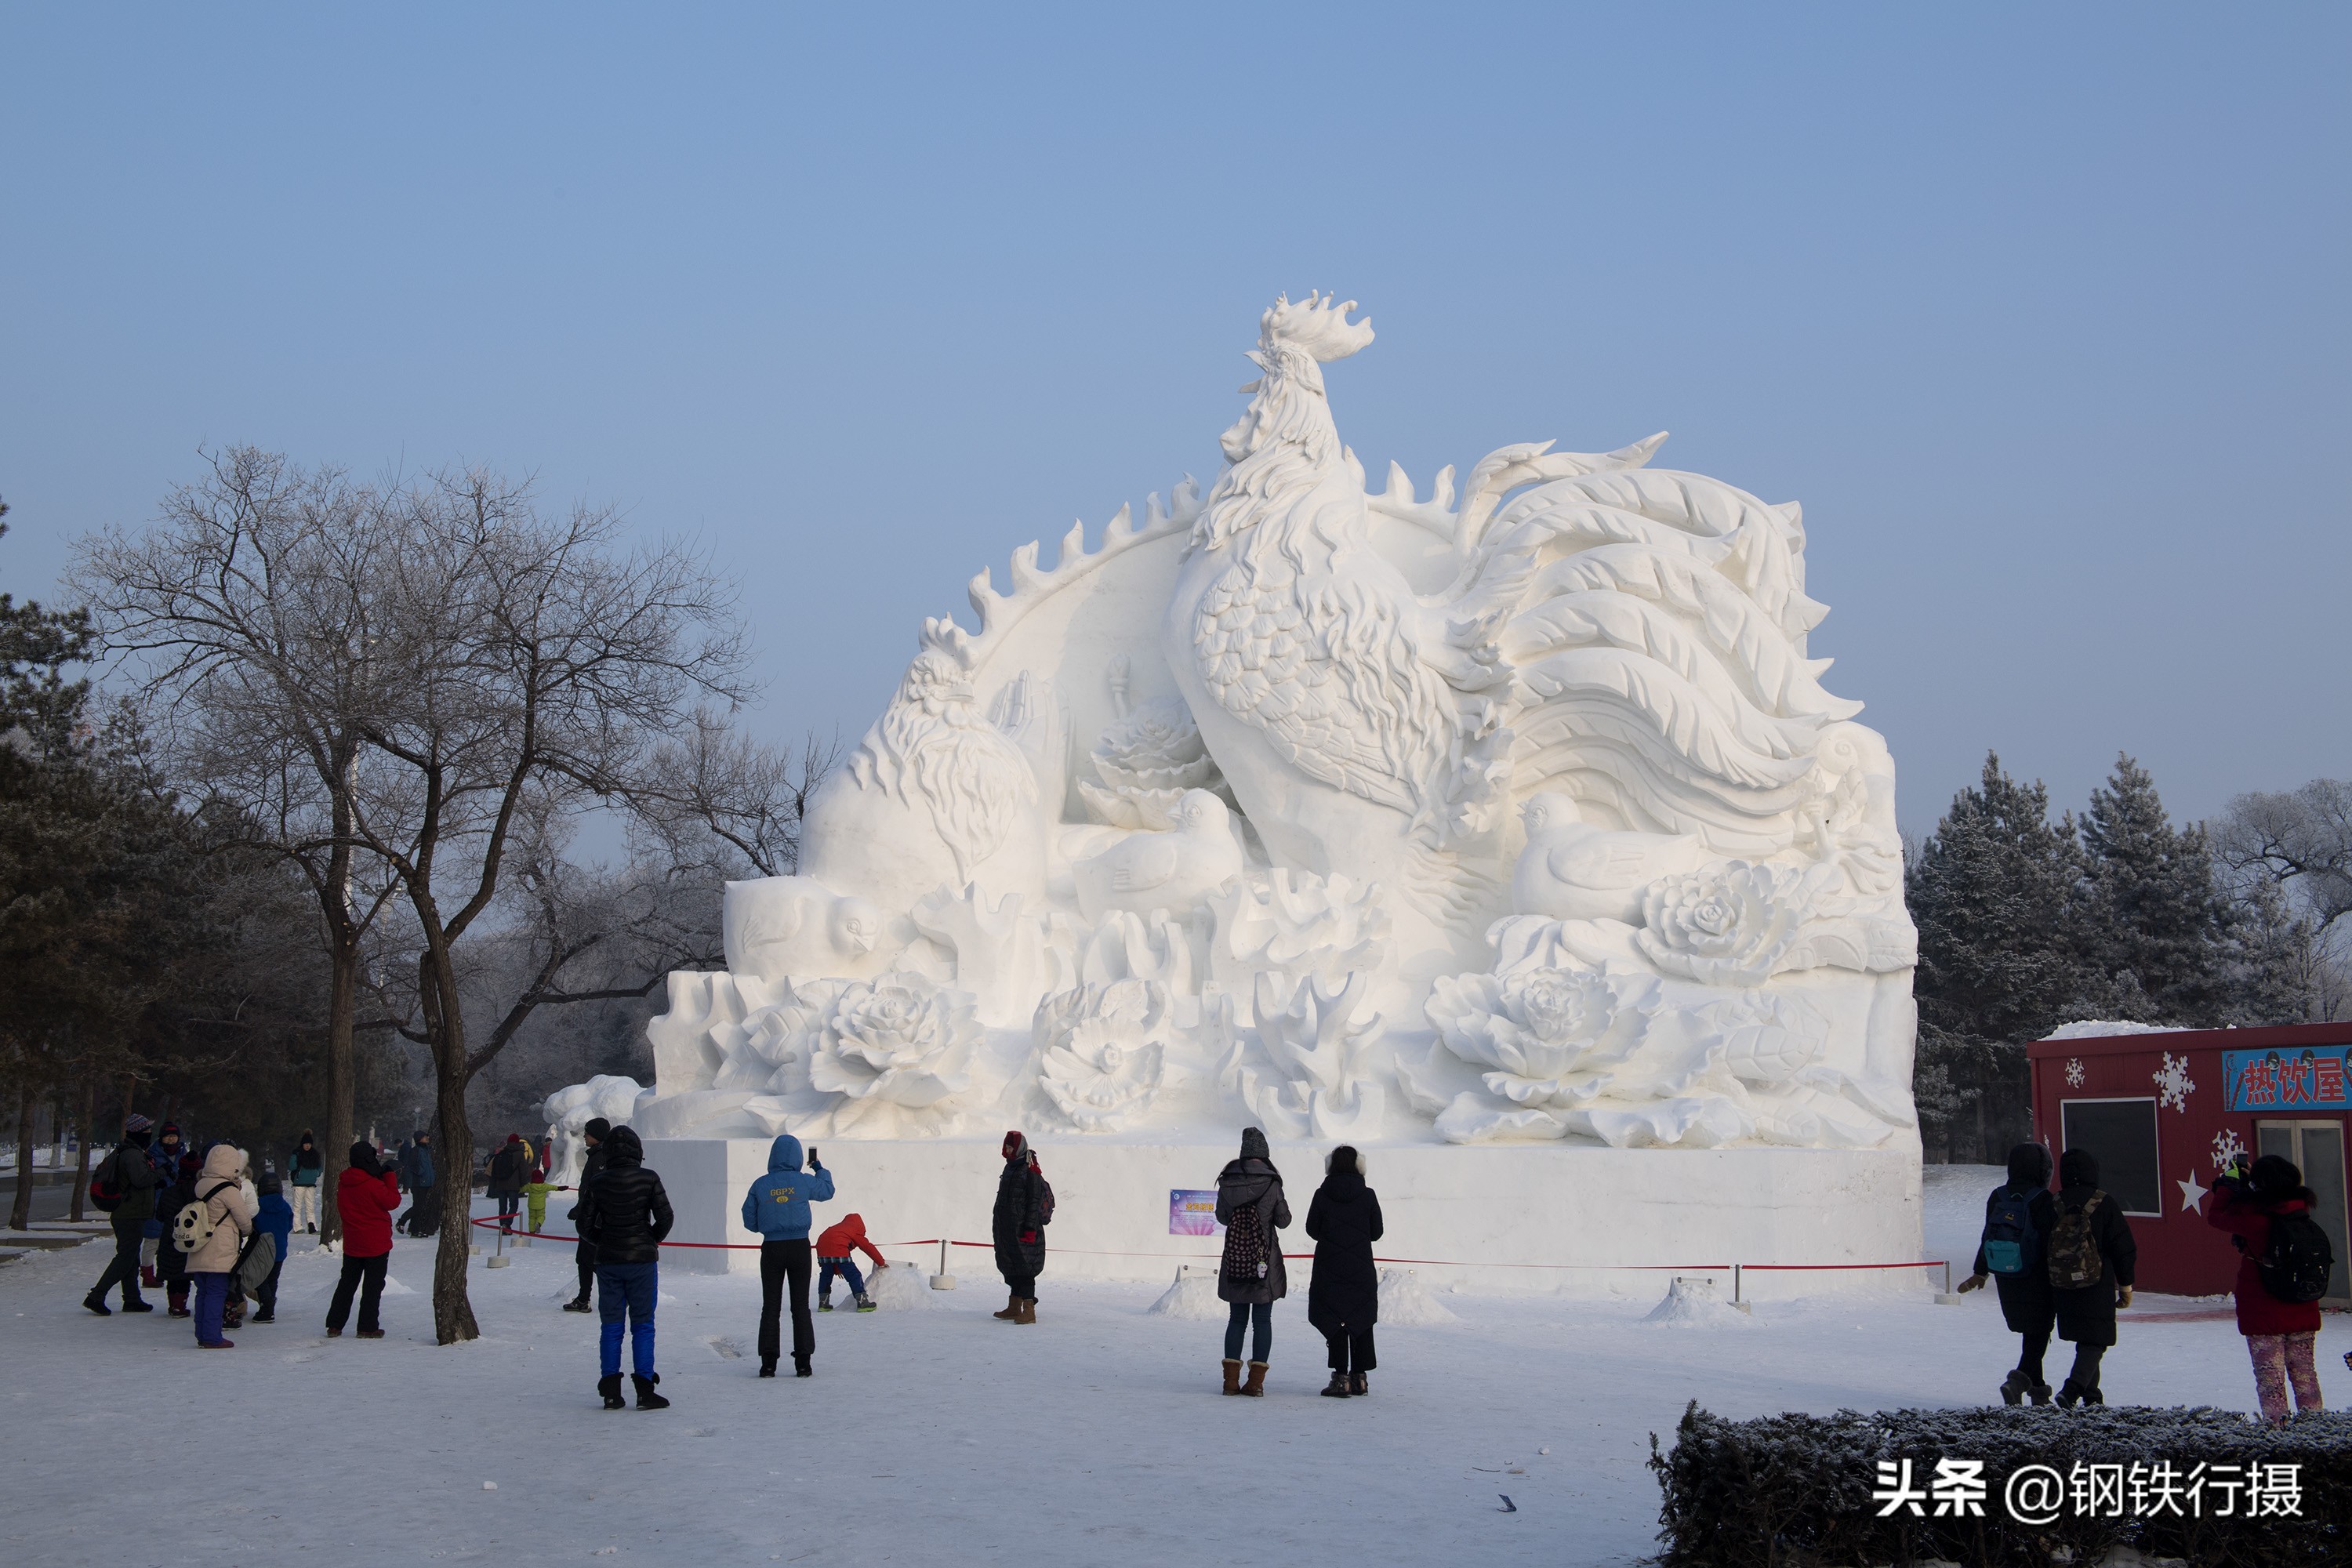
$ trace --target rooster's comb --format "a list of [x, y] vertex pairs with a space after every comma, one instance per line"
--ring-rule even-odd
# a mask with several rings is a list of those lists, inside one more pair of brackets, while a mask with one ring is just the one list
[[1311, 291], [1305, 301], [1294, 305], [1285, 294], [1261, 318], [1261, 347], [1266, 351], [1285, 343], [1299, 348], [1321, 363], [1350, 356], [1372, 342], [1373, 331], [1368, 319], [1352, 323], [1346, 320], [1348, 313], [1359, 309], [1358, 301], [1337, 302], [1335, 298]]

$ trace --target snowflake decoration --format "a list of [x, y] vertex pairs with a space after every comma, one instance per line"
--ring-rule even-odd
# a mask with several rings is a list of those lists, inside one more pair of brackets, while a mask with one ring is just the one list
[[2085, 1068], [2083, 1061], [2078, 1058], [2068, 1059], [2064, 1070], [2065, 1081], [2068, 1087], [2078, 1089], [2082, 1087], [2085, 1079]]
[[2233, 1130], [2224, 1130], [2212, 1139], [2212, 1163], [2216, 1169], [2226, 1169], [2242, 1161], [2248, 1152]]
[[2185, 1113], [2187, 1097], [2197, 1088], [2188, 1076], [2189, 1064], [2185, 1056], [2177, 1059], [2168, 1051], [2162, 1055], [2162, 1067], [2151, 1076], [2158, 1088], [2159, 1106], [2168, 1105]]

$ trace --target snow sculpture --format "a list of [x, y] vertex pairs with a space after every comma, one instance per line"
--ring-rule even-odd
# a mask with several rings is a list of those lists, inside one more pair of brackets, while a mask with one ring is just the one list
[[547, 1097], [541, 1108], [553, 1151], [547, 1180], [560, 1185], [575, 1185], [586, 1154], [584, 1134], [587, 1122], [599, 1117], [614, 1125], [631, 1121], [641, 1097], [649, 1093], [630, 1077], [598, 1075], [581, 1084], [572, 1085]]
[[1101, 1138], [1214, 1137], [1246, 1119], [1290, 1138], [1872, 1149], [1909, 1139], [1914, 932], [1903, 907], [1892, 759], [1806, 648], [1826, 609], [1806, 595], [1802, 515], [1701, 475], [1648, 468], [1663, 435], [1597, 455], [1507, 445], [1422, 496], [1398, 468], [1375, 493], [1339, 433], [1326, 374], [1373, 342], [1355, 306], [1314, 294], [1262, 315], [1246, 409], [1220, 439], [1227, 465], [1204, 497], [1189, 479], [1137, 521], [1122, 508], [1091, 550], [1076, 525], [1048, 568], [1034, 543], [1014, 552], [1004, 592], [983, 573], [970, 585], [976, 626], [934, 618], [887, 710], [811, 803], [800, 874], [728, 888], [726, 973], [672, 975], [669, 1012], [651, 1025], [659, 1093], [637, 1117], [650, 1135], [892, 1138], [988, 1131], [1033, 1114]]

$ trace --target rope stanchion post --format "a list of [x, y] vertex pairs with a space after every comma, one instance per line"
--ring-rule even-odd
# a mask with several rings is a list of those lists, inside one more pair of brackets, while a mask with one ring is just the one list
[[939, 1242], [940, 1257], [938, 1271], [929, 1279], [929, 1288], [935, 1290], [953, 1290], [957, 1284], [956, 1278], [948, 1270], [948, 1257], [950, 1242], [942, 1237]]

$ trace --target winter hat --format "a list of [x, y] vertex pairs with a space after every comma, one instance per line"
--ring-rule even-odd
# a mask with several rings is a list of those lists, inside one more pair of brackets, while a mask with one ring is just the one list
[[1261, 1129], [1250, 1126], [1242, 1131], [1240, 1146], [1240, 1159], [1254, 1159], [1270, 1162], [1270, 1149], [1266, 1136]]
[[152, 1121], [144, 1115], [134, 1113], [126, 1118], [124, 1125], [126, 1133], [133, 1134], [151, 1130], [153, 1126]]
[[175, 1122], [164, 1121], [158, 1131], [158, 1139], [175, 1138], [181, 1136], [181, 1130]]
[[2255, 1192], [2266, 1197], [2292, 1194], [2304, 1185], [2300, 1170], [2291, 1162], [2280, 1155], [2265, 1154], [2254, 1161], [2250, 1172], [2251, 1184]]
[[583, 1129], [585, 1136], [601, 1142], [609, 1136], [612, 1130], [610, 1122], [605, 1118], [598, 1117], [588, 1121]]
[[374, 1148], [364, 1140], [353, 1142], [348, 1152], [348, 1162], [351, 1167], [367, 1175], [376, 1175], [381, 1173]]
[[192, 1180], [202, 1173], [204, 1163], [203, 1159], [193, 1152], [186, 1152], [178, 1156], [178, 1175], [184, 1180]]
[[2050, 1156], [2045, 1147], [2037, 1142], [2021, 1142], [2013, 1146], [2008, 1154], [2007, 1166], [2008, 1184], [2012, 1187], [2032, 1189], [2047, 1187], [2051, 1172]]
[[520, 1132], [510, 1132], [506, 1142], [509, 1143], [520, 1143], [522, 1141]]
[[2059, 1165], [2062, 1187], [2098, 1187], [2100, 1179], [2099, 1166], [2095, 1158], [2089, 1151], [2082, 1149], [2069, 1149], [2062, 1155]]
[[261, 1170], [255, 1178], [257, 1190], [259, 1194], [267, 1196], [279, 1194], [283, 1187], [273, 1162], [265, 1161]]
[[1024, 1134], [1017, 1131], [1007, 1131], [1002, 1147], [1002, 1155], [1007, 1162], [1019, 1158], [1027, 1152], [1027, 1142]]
[[616, 1166], [640, 1164], [643, 1159], [643, 1146], [633, 1129], [625, 1125], [612, 1130], [606, 1156], [608, 1166]]

